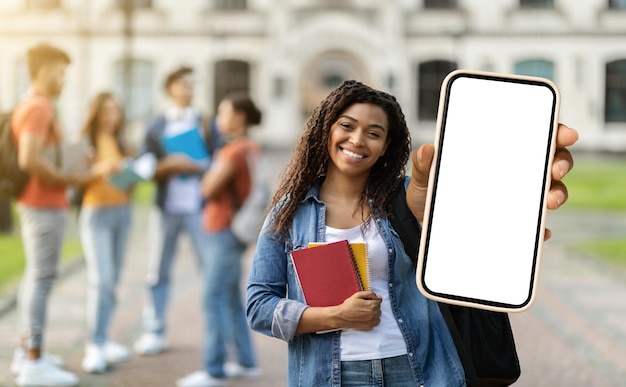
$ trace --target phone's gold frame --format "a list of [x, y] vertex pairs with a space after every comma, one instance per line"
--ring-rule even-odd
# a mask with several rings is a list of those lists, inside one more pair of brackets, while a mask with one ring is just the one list
[[436, 165], [440, 151], [439, 146], [447, 100], [447, 93], [451, 81], [465, 75], [495, 79], [526, 81], [543, 84], [553, 89], [555, 96], [555, 105], [551, 144], [548, 159], [548, 165], [552, 165], [554, 155], [556, 148], [556, 140], [560, 102], [560, 93], [558, 87], [551, 81], [544, 78], [491, 72], [460, 69], [454, 71], [447, 75], [442, 84], [439, 103], [434, 143], [435, 151], [430, 172], [426, 203], [416, 271], [416, 283], [421, 293], [426, 297], [438, 302], [499, 312], [521, 312], [529, 308], [534, 302], [536, 297], [540, 263], [542, 254], [545, 230], [545, 223], [547, 208], [546, 199], [550, 186], [550, 173], [546, 174], [545, 190], [542, 203], [543, 208], [538, 235], [539, 240], [533, 269], [534, 273], [531, 280], [528, 300], [522, 305], [507, 305], [481, 300], [472, 301], [467, 299], [450, 298], [431, 293], [424, 284], [425, 256], [425, 248], [428, 236], [428, 227], [430, 223], [431, 209], [436, 171]]

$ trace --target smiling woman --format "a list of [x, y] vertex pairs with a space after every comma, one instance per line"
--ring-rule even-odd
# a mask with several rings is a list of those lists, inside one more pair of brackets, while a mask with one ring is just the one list
[[[341, 386], [373, 386], [372, 378], [397, 387], [423, 385], [466, 386], [465, 372], [450, 332], [436, 302], [426, 298], [417, 290], [414, 264], [398, 235], [399, 229], [394, 229], [390, 221], [393, 194], [402, 189], [398, 196], [410, 210], [406, 216], [420, 222], [424, 212], [430, 167], [434, 153], [432, 144], [425, 144], [413, 154], [411, 178], [404, 176], [411, 149], [409, 131], [400, 105], [392, 95], [355, 81], [345, 81], [327, 96], [313, 112], [306, 124], [291, 161], [283, 172], [268, 215], [258, 240], [248, 281], [246, 310], [250, 327], [262, 333], [289, 342], [288, 385]], [[369, 289], [356, 292], [338, 305], [321, 307], [307, 305], [291, 254], [316, 242], [336, 242], [341, 240], [366, 245]], [[563, 170], [566, 174], [571, 165], [568, 151], [564, 147], [576, 142], [577, 132], [560, 125], [561, 136], [556, 138], [560, 148], [554, 161], [566, 162]], [[550, 195], [566, 198], [559, 174], [550, 191]], [[337, 269], [331, 265], [320, 269], [329, 272]]]
[[[292, 161], [287, 168], [274, 200], [274, 208], [259, 239], [248, 286], [248, 318], [252, 327], [266, 334], [277, 336], [290, 343], [289, 385], [341, 386], [371, 386], [371, 369], [383, 369], [373, 375], [386, 385], [403, 386], [423, 385], [426, 379], [434, 385], [463, 385], [464, 375], [454, 345], [435, 304], [420, 296], [414, 282], [415, 269], [388, 222], [387, 212], [391, 193], [405, 184], [404, 170], [410, 151], [410, 136], [401, 108], [393, 96], [355, 81], [345, 81], [316, 108], [307, 125]], [[335, 242], [342, 240], [366, 244], [370, 290], [356, 292], [339, 305], [326, 307], [310, 307], [306, 303], [285, 247], [291, 252], [305, 247], [311, 242]], [[417, 346], [425, 336], [433, 339], [433, 345]], [[425, 369], [420, 364], [432, 364]]]

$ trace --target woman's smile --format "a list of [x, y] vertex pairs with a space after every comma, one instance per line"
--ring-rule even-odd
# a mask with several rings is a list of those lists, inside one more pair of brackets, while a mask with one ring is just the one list
[[363, 159], [367, 157], [366, 155], [349, 150], [345, 148], [340, 147], [341, 151], [347, 156], [350, 158], [355, 159]]

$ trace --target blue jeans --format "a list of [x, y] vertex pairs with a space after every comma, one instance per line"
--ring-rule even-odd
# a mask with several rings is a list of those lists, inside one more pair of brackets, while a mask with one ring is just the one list
[[19, 317], [20, 333], [28, 348], [43, 348], [46, 322], [48, 298], [57, 275], [57, 270], [67, 217], [67, 209], [40, 209], [19, 204], [18, 208], [21, 225], [22, 239], [26, 261], [25, 270], [21, 282], [17, 302]]
[[226, 346], [231, 343], [236, 351], [237, 362], [244, 367], [256, 367], [256, 362], [251, 342], [250, 333], [243, 306], [241, 287], [242, 258], [245, 247], [235, 237], [229, 229], [219, 232], [209, 233], [207, 237], [207, 253], [204, 271], [203, 304], [206, 327], [204, 350], [205, 369], [211, 376], [220, 378], [224, 376], [223, 366], [226, 360]]
[[126, 205], [107, 207], [95, 207], [83, 206], [79, 216], [80, 235], [87, 266], [88, 283], [87, 302], [87, 324], [88, 332], [87, 339], [94, 344], [101, 345], [107, 341], [107, 333], [111, 318], [116, 306], [116, 298], [115, 294], [124, 260], [131, 220], [130, 207]]
[[[206, 235], [202, 228], [202, 218], [201, 213], [187, 214], [167, 214], [155, 208], [150, 215], [148, 233], [148, 239], [149, 257], [147, 278], [148, 288], [148, 299], [143, 312], [143, 326], [144, 332], [149, 332], [161, 335], [165, 334], [165, 317], [170, 287], [170, 276], [178, 242], [181, 232], [185, 231], [189, 237], [198, 262], [201, 264]], [[156, 225], [158, 229], [151, 228]]]
[[359, 361], [345, 361], [341, 363], [341, 387], [382, 387], [388, 386], [401, 387], [414, 387], [417, 385], [412, 373], [409, 363], [407, 355], [382, 359]]

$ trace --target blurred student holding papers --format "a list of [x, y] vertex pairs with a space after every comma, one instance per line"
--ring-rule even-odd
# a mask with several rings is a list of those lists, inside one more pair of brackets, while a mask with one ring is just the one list
[[144, 355], [155, 355], [166, 349], [165, 334], [166, 311], [170, 285], [170, 274], [179, 237], [183, 231], [189, 235], [193, 249], [200, 263], [202, 255], [204, 234], [202, 228], [202, 199], [200, 193], [200, 181], [202, 174], [209, 166], [210, 158], [202, 123], [201, 113], [191, 106], [193, 94], [192, 68], [180, 67], [168, 75], [165, 80], [165, 87], [170, 103], [164, 113], [152, 119], [148, 125], [143, 150], [156, 155], [157, 163], [154, 178], [157, 184], [156, 199], [156, 208], [148, 222], [150, 239], [148, 255], [147, 298], [143, 313], [143, 333], [135, 343], [134, 348], [137, 353]]
[[80, 134], [92, 146], [95, 159], [95, 163], [92, 169], [93, 177], [83, 188], [83, 196], [81, 210], [79, 215], [80, 235], [87, 266], [88, 278], [87, 307], [87, 342], [85, 346], [85, 355], [82, 361], [82, 367], [86, 372], [95, 373], [104, 372], [108, 364], [126, 360], [130, 356], [127, 348], [108, 339], [108, 331], [116, 302], [115, 294], [124, 260], [131, 220], [131, 213], [129, 205], [129, 187], [123, 190], [110, 182], [111, 177], [119, 173], [125, 154], [123, 131], [124, 126], [123, 109], [111, 93], [104, 92], [97, 95], [92, 102], [83, 128]]
[[[413, 166], [411, 180], [405, 179], [405, 165], [412, 149], [409, 133], [402, 110], [394, 97], [355, 81], [346, 81], [321, 102], [310, 117], [290, 163], [284, 172], [273, 201], [273, 208], [260, 234], [248, 282], [247, 301], [248, 321], [253, 329], [288, 342], [288, 386], [297, 386], [465, 386], [464, 371], [451, 335], [436, 303], [421, 295], [415, 283], [415, 267], [388, 218], [391, 194], [397, 189], [407, 185], [407, 204], [418, 221], [422, 221], [427, 183], [433, 152], [432, 144], [425, 144], [412, 155]], [[323, 307], [307, 307], [290, 257], [293, 250], [304, 248], [311, 242], [331, 242], [343, 239], [366, 242], [370, 267], [370, 291], [357, 291], [340, 305]], [[558, 181], [572, 166], [571, 157], [565, 147], [576, 142], [577, 132], [560, 124], [553, 176]], [[565, 187], [554, 180], [548, 199], [549, 208], [558, 208], [567, 198]], [[335, 329], [323, 335], [315, 332]], [[561, 164], [564, 173], [556, 174]]]

